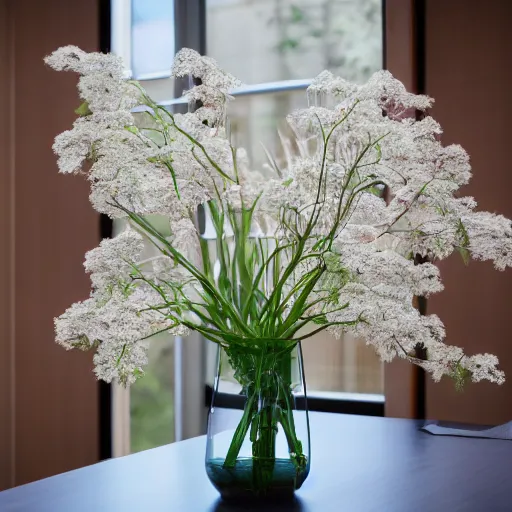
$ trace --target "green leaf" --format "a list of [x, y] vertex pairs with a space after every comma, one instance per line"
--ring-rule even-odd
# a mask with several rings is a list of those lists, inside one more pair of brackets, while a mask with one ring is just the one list
[[312, 320], [313, 322], [314, 323], [320, 325], [324, 325], [328, 323], [328, 321], [326, 315], [322, 315], [318, 317], [317, 317]]
[[278, 45], [278, 50], [282, 52], [283, 52], [296, 49], [299, 45], [299, 41], [296, 39], [289, 38], [282, 40]]
[[470, 257], [470, 253], [468, 249], [470, 242], [469, 236], [467, 231], [462, 221], [459, 218], [457, 226], [456, 233], [459, 240], [459, 245], [457, 249], [463, 260], [465, 265], [469, 264]]
[[89, 105], [87, 101], [84, 101], [74, 112], [81, 117], [85, 117], [91, 115], [92, 113], [93, 112], [89, 109]]
[[303, 21], [305, 17], [304, 14], [303, 10], [299, 7], [295, 5], [291, 5], [290, 7], [291, 13], [291, 23], [299, 23]]
[[469, 265], [470, 259], [470, 253], [468, 249], [464, 247], [457, 247], [457, 251], [458, 251], [463, 261], [466, 266]]
[[[288, 315], [286, 320], [283, 325], [279, 334], [280, 337], [286, 337], [287, 332], [299, 319], [304, 314], [306, 302], [318, 281], [326, 269], [323, 267], [316, 267], [311, 271], [304, 275], [299, 282], [301, 291], [297, 290], [297, 295]], [[279, 307], [282, 308], [283, 304]]]
[[465, 368], [459, 362], [455, 364], [453, 369], [449, 375], [454, 381], [456, 390], [459, 391], [463, 391], [464, 387], [471, 377], [471, 372]]
[[378, 197], [382, 197], [382, 189], [381, 189], [377, 187], [371, 187], [367, 189], [367, 193], [368, 192]]
[[133, 371], [133, 376], [138, 379], [144, 375], [144, 373], [141, 369], [137, 368], [136, 367]]
[[137, 134], [139, 133], [139, 129], [135, 126], [133, 125], [127, 125], [123, 127], [125, 128], [124, 129], [129, 132], [133, 134]]
[[469, 236], [465, 227], [461, 220], [459, 218], [457, 226], [457, 234], [461, 239], [461, 244], [464, 248], [469, 246]]
[[290, 178], [282, 182], [282, 184], [284, 187], [288, 187], [293, 181], [293, 178]]
[[116, 366], [120, 366], [119, 365], [121, 361], [124, 356], [127, 346], [125, 343], [122, 348], [122, 350], [116, 361]]

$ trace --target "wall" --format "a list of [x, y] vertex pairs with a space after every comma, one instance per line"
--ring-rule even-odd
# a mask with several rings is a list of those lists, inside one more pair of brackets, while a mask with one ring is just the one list
[[[387, 0], [385, 9], [385, 66], [397, 79], [401, 80], [409, 91], [417, 92], [416, 34], [414, 27], [414, 0]], [[417, 370], [409, 363], [397, 358], [391, 363], [385, 365], [384, 374], [385, 412], [386, 416], [394, 417], [409, 418], [415, 417], [417, 404], [415, 375]]]
[[[471, 156], [474, 176], [470, 184], [463, 191], [463, 195], [475, 195], [480, 209], [499, 213], [512, 218], [512, 161], [510, 157], [510, 121], [512, 117], [512, 97], [510, 91], [512, 80], [512, 70], [509, 65], [512, 52], [512, 34], [510, 30], [512, 15], [512, 3], [506, 0], [428, 0], [426, 15], [426, 90], [436, 101], [432, 114], [444, 128], [443, 143], [461, 143]], [[510, 323], [511, 312], [512, 271], [496, 272], [490, 263], [472, 262], [466, 269], [458, 257], [453, 257], [440, 265], [446, 290], [429, 300], [429, 312], [437, 312], [446, 324], [448, 343], [464, 347], [468, 353], [490, 352], [499, 355], [502, 369], [506, 371], [509, 381], [501, 387], [485, 383], [471, 385], [462, 393], [456, 393], [450, 380], [439, 384], [427, 381], [427, 416], [434, 418], [492, 424], [503, 423], [512, 419], [512, 351]]]
[[[75, 44], [89, 51], [98, 48], [98, 9], [96, 1], [71, 2], [64, 0], [1, 0], [0, 52], [13, 56], [11, 60], [1, 59], [2, 114], [12, 109], [12, 124], [3, 114], [0, 134], [1, 196], [2, 219], [1, 232], [3, 242], [0, 257], [8, 266], [0, 265], [3, 274], [0, 292], [0, 312], [13, 322], [2, 322], [0, 384], [0, 489], [42, 478], [98, 461], [98, 386], [93, 376], [90, 354], [68, 353], [54, 343], [53, 320], [73, 302], [88, 297], [89, 283], [82, 266], [84, 252], [96, 246], [99, 236], [97, 215], [89, 207], [87, 185], [81, 178], [58, 175], [51, 147], [54, 136], [70, 126], [75, 116], [73, 111], [79, 103], [75, 90], [76, 76], [55, 72], [45, 67], [42, 58], [61, 45]], [[9, 138], [13, 141], [11, 166], [9, 162]], [[9, 274], [12, 278], [13, 290], [9, 289]], [[13, 83], [10, 94], [3, 93]], [[14, 307], [13, 315], [9, 318], [9, 309]], [[12, 29], [4, 32], [5, 23]], [[9, 137], [2, 137], [7, 128]], [[10, 181], [14, 176], [13, 193]]]
[[12, 113], [12, 107], [9, 101], [12, 95], [12, 59], [11, 48], [12, 26], [9, 6], [6, 0], [0, 0], [0, 98], [4, 99], [0, 124], [0, 233], [1, 237], [0, 248], [0, 303], [0, 490], [9, 487], [13, 484], [13, 474], [14, 452], [13, 447], [14, 433], [13, 424], [14, 416], [12, 390], [14, 373], [12, 360], [14, 339], [13, 296], [14, 283], [11, 274], [13, 263], [13, 237], [14, 231], [12, 209], [13, 204], [12, 200], [13, 174], [12, 158], [13, 154], [11, 131]]

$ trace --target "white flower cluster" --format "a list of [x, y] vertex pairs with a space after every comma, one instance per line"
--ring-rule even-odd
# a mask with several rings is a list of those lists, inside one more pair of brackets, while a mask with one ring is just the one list
[[[233, 169], [232, 154], [228, 141], [222, 136], [223, 130], [212, 121], [222, 118], [227, 92], [236, 82], [233, 77], [220, 71], [211, 60], [190, 50], [184, 50], [176, 56], [174, 72], [176, 77], [193, 72], [204, 81], [201, 86], [210, 96], [221, 97], [223, 101], [203, 102], [203, 107], [194, 113], [174, 116], [153, 104], [148, 105], [149, 99], [139, 84], [124, 80], [121, 59], [111, 54], [86, 53], [72, 45], [58, 50], [44, 60], [56, 70], [71, 70], [80, 74], [79, 92], [87, 108], [75, 122], [73, 128], [57, 136], [53, 148], [58, 157], [59, 170], [63, 173], [79, 173], [88, 159], [93, 164], [84, 170], [91, 185], [91, 201], [95, 209], [114, 218], [127, 215], [119, 206], [141, 215], [162, 214], [177, 221], [194, 213], [198, 205], [214, 198], [216, 188], [222, 188], [223, 180], [218, 171], [224, 169], [229, 173]], [[144, 104], [148, 112], [133, 115], [131, 109]]]
[[103, 112], [128, 111], [140, 101], [137, 89], [123, 80], [124, 69], [122, 59], [114, 54], [87, 53], [74, 46], [66, 46], [58, 49], [45, 59], [46, 64], [59, 71], [73, 71], [81, 74], [78, 85], [81, 98], [86, 102], [91, 112]]
[[[321, 287], [329, 289], [326, 299], [336, 292], [335, 304], [327, 308], [322, 303], [315, 311], [325, 311], [327, 320], [334, 324], [330, 329], [336, 336], [347, 329], [374, 347], [386, 362], [397, 356], [406, 358], [430, 371], [436, 381], [446, 374], [456, 378], [470, 376], [475, 381], [486, 379], [500, 383], [504, 380], [503, 372], [496, 369], [497, 357], [488, 354], [466, 357], [461, 348], [444, 345], [444, 327], [436, 315], [422, 316], [413, 305], [413, 296], [425, 296], [442, 290], [437, 267], [429, 263], [414, 265], [412, 256], [419, 255], [433, 261], [447, 257], [456, 249], [474, 258], [493, 261], [499, 271], [512, 264], [512, 225], [509, 219], [486, 212], [475, 212], [476, 202], [471, 198], [458, 198], [453, 195], [471, 178], [469, 156], [458, 144], [444, 147], [439, 140], [442, 128], [429, 116], [416, 120], [415, 112], [423, 112], [433, 104], [430, 98], [411, 94], [387, 72], [378, 72], [364, 86], [356, 86], [325, 72], [311, 85], [309, 94], [316, 106], [291, 114], [289, 120], [304, 151], [288, 163], [281, 201], [307, 216], [319, 211], [318, 231], [322, 233], [336, 232], [332, 252], [338, 256], [333, 266], [333, 254]], [[416, 347], [427, 349], [426, 361], [415, 358]], [[327, 157], [322, 169], [322, 150], [327, 150]], [[389, 198], [386, 202], [381, 194], [384, 186]], [[360, 320], [351, 325], [344, 325], [355, 319]]]
[[68, 349], [77, 348], [84, 350], [98, 348], [94, 358], [96, 375], [107, 382], [116, 379], [125, 384], [133, 383], [137, 377], [143, 374], [143, 369], [146, 364], [147, 338], [159, 331], [166, 329], [173, 335], [183, 335], [187, 332], [168, 309], [157, 309], [162, 302], [162, 298], [147, 282], [134, 280], [139, 274], [137, 263], [143, 249], [143, 237], [132, 230], [127, 230], [113, 239], [104, 239], [99, 247], [87, 252], [84, 265], [91, 278], [93, 288], [90, 299], [72, 305], [65, 313], [55, 320], [57, 342]]
[[[468, 154], [459, 145], [443, 146], [440, 141], [441, 128], [426, 112], [433, 100], [410, 93], [387, 70], [377, 73], [361, 87], [323, 71], [308, 90], [311, 107], [294, 112], [287, 118], [296, 140], [283, 142], [286, 164], [279, 167], [274, 158], [262, 173], [252, 170], [245, 151], [231, 147], [225, 132], [225, 111], [230, 91], [240, 83], [212, 60], [186, 48], [175, 56], [173, 76], [192, 76], [200, 81], [187, 92], [190, 102], [202, 102], [194, 113], [175, 115], [155, 104], [138, 84], [124, 81], [121, 60], [111, 55], [88, 54], [75, 47], [64, 47], [45, 59], [54, 69], [75, 71], [80, 74], [79, 90], [88, 107], [75, 122], [73, 129], [58, 136], [54, 146], [62, 173], [80, 172], [86, 159], [93, 163], [85, 172], [91, 184], [91, 202], [98, 211], [114, 217], [129, 216], [162, 253], [149, 264], [140, 261], [142, 238], [132, 229], [88, 253], [85, 264], [94, 288], [90, 299], [71, 308], [57, 320], [57, 340], [67, 347], [98, 347], [96, 362], [98, 377], [131, 382], [142, 370], [145, 356], [144, 339], [160, 329], [183, 333], [186, 309], [214, 340], [222, 339], [222, 329], [242, 329], [241, 316], [268, 318], [266, 299], [274, 292], [266, 279], [263, 289], [253, 290], [255, 301], [240, 297], [239, 278], [255, 284], [248, 269], [265, 250], [262, 244], [235, 244], [235, 234], [272, 239], [273, 247], [291, 247], [279, 253], [280, 268], [273, 268], [273, 283], [279, 283], [279, 271], [285, 276], [280, 293], [289, 295], [277, 314], [294, 314], [296, 294], [313, 282], [307, 302], [312, 320], [338, 335], [348, 330], [372, 345], [386, 362], [400, 356], [426, 368], [437, 381], [441, 375], [504, 382], [496, 357], [488, 354], [467, 357], [460, 348], [444, 345], [444, 326], [436, 315], [422, 316], [413, 306], [413, 296], [427, 296], [442, 290], [438, 268], [432, 263], [414, 264], [420, 260], [434, 262], [458, 251], [466, 258], [492, 260], [499, 271], [512, 265], [512, 225], [508, 218], [477, 210], [473, 198], [455, 196], [459, 189], [471, 179]], [[198, 205], [215, 204], [216, 229], [224, 229], [216, 248], [224, 255], [204, 282], [192, 265], [199, 258], [199, 239], [194, 219]], [[162, 240], [143, 219], [152, 214], [165, 216], [171, 234]], [[225, 308], [230, 317], [213, 320], [215, 307]], [[427, 359], [418, 359], [416, 348], [426, 349]], [[137, 104], [144, 112], [135, 116], [130, 110]], [[229, 300], [242, 310], [231, 314]], [[264, 311], [247, 313], [255, 303]], [[253, 325], [248, 335], [255, 336], [259, 325]], [[250, 211], [251, 229], [243, 225]], [[203, 260], [205, 273], [210, 271], [207, 257]], [[289, 263], [296, 265], [290, 273], [284, 270]], [[239, 333], [228, 333], [234, 340]]]
[[185, 48], [180, 51], [175, 57], [173, 65], [173, 76], [178, 77], [184, 77], [188, 76], [195, 79], [200, 80], [200, 83], [191, 87], [186, 93], [190, 103], [201, 102], [203, 106], [200, 110], [199, 115], [204, 115], [206, 110], [206, 118], [211, 124], [221, 120], [225, 114], [225, 103], [232, 98], [228, 93], [233, 89], [240, 86], [241, 82], [233, 76], [220, 69], [214, 59], [206, 56], [202, 56], [197, 52], [191, 49]]
[[[374, 348], [384, 361], [389, 361], [398, 356], [420, 365], [432, 374], [433, 379], [437, 381], [444, 375], [459, 377], [457, 373], [467, 370], [475, 382], [485, 378], [501, 384], [504, 380], [503, 372], [496, 369], [497, 357], [487, 354], [467, 357], [459, 347], [445, 345], [442, 341], [445, 335], [442, 321], [435, 315], [422, 316], [413, 305], [413, 296], [426, 296], [443, 290], [438, 268], [429, 262], [418, 265], [389, 249], [380, 250], [374, 242], [365, 244], [340, 245], [344, 271], [350, 271], [350, 279], [334, 270], [326, 276], [330, 286], [341, 291], [338, 298], [340, 304], [350, 304], [347, 308], [327, 314], [327, 320], [335, 322], [351, 321], [356, 315], [362, 320], [349, 328], [353, 335], [363, 339]], [[427, 361], [419, 360], [414, 353], [418, 346], [427, 350]], [[341, 330], [334, 328], [333, 333], [339, 335]], [[478, 372], [474, 371], [478, 363]]]

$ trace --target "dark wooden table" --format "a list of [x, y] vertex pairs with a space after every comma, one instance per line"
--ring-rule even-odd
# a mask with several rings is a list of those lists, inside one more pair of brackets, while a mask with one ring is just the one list
[[[312, 470], [294, 502], [286, 506], [266, 507], [264, 511], [339, 512], [512, 512], [512, 441], [435, 436], [417, 430], [421, 423], [405, 420], [317, 413], [311, 414], [312, 447]], [[207, 479], [203, 466], [205, 438], [201, 437], [87, 467], [0, 493], [0, 511], [47, 512], [216, 512], [263, 509], [224, 505]]]

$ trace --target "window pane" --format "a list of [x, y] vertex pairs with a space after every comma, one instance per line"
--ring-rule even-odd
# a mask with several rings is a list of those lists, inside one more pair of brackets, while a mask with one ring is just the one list
[[174, 375], [173, 371], [174, 363], [174, 338], [164, 334], [151, 339], [148, 354], [149, 363], [145, 369], [145, 374], [143, 378], [139, 379], [130, 387], [130, 435], [131, 453], [160, 446], [174, 441]]
[[325, 68], [349, 80], [362, 82], [373, 72], [382, 67], [382, 0], [207, 0], [207, 53], [218, 60], [221, 65], [247, 84], [302, 78], [312, 78]]
[[375, 353], [374, 349], [366, 345], [361, 341], [347, 335], [337, 339], [325, 332], [323, 332], [308, 339], [304, 340], [302, 344], [307, 383], [310, 395], [316, 392], [332, 392], [378, 394], [384, 394], [383, 369], [383, 364]]
[[174, 49], [175, 43], [174, 18], [174, 0], [132, 0], [132, 71], [135, 79], [160, 78], [169, 77], [173, 58], [175, 53]]
[[307, 107], [306, 90], [283, 92], [254, 95], [240, 96], [230, 103], [228, 110], [228, 117], [230, 125], [231, 143], [237, 147], [242, 147], [246, 149], [253, 169], [260, 170], [267, 161], [265, 150], [266, 148], [279, 164], [283, 158], [282, 149], [279, 137], [279, 133], [286, 137], [290, 137], [291, 133], [286, 122], [286, 115], [295, 109]]

